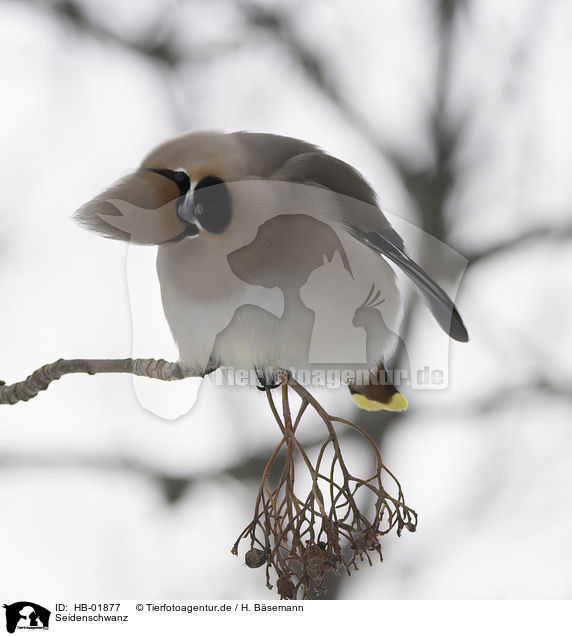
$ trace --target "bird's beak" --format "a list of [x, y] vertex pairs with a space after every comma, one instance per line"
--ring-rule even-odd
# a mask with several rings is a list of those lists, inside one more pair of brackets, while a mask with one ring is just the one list
[[196, 220], [196, 212], [191, 193], [189, 192], [177, 201], [176, 209], [177, 217], [184, 223], [190, 226], [194, 226], [198, 230]]
[[196, 218], [194, 212], [194, 208], [190, 194], [180, 197], [176, 205], [176, 211], [177, 217], [184, 225], [184, 230], [176, 236], [165, 241], [165, 243], [173, 242], [177, 242], [187, 237], [196, 237], [199, 233], [199, 228], [195, 222]]

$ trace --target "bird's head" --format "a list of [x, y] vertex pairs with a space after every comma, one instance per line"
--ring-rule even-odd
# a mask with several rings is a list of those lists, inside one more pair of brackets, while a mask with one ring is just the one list
[[234, 220], [234, 203], [229, 184], [246, 178], [248, 164], [244, 150], [234, 136], [211, 132], [195, 132], [167, 141], [148, 154], [135, 172], [120, 180], [78, 210], [74, 216], [79, 224], [105, 237], [146, 245], [163, 244], [201, 235], [219, 236], [228, 231]]

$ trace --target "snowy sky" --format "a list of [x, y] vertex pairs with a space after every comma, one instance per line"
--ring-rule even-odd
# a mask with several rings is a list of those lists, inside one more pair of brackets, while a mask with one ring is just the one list
[[[253, 25], [240, 2], [80, 1], [91, 28], [79, 30], [45, 3], [0, 1], [0, 157], [2, 192], [0, 235], [0, 379], [18, 381], [41, 365], [61, 357], [129, 357], [133, 351], [133, 289], [158, 300], [152, 249], [127, 250], [126, 246], [88, 234], [69, 220], [74, 210], [137, 165], [145, 153], [166, 138], [190, 129], [249, 130], [284, 134], [309, 140], [358, 168], [374, 186], [387, 212], [416, 223], [421, 215], [392, 160], [395, 156], [417, 171], [432, 170], [434, 154], [427, 118], [435, 100], [437, 45], [432, 1], [265, 1], [257, 4], [288, 16], [294, 36], [321, 61], [339, 97], [337, 101], [302, 71], [297, 59], [275, 34]], [[453, 38], [450, 77], [445, 109], [449, 125], [462, 131], [453, 162], [455, 181], [445, 204], [449, 245], [467, 256], [534, 230], [552, 229], [554, 234], [481, 259], [469, 267], [457, 297], [472, 341], [450, 346], [450, 388], [408, 396], [411, 408], [383, 439], [382, 453], [420, 517], [418, 534], [384, 539], [384, 561], [343, 581], [339, 596], [348, 599], [415, 598], [570, 598], [572, 591], [572, 393], [572, 303], [570, 297], [572, 198], [572, 83], [572, 6], [564, 2], [478, 0], [460, 10]], [[260, 571], [250, 571], [229, 550], [250, 517], [257, 484], [223, 474], [227, 468], [274, 446], [277, 434], [261, 394], [202, 384], [197, 407], [186, 417], [171, 422], [144, 409], [128, 376], [67, 377], [27, 404], [0, 407], [0, 505], [5, 512], [0, 529], [0, 597], [77, 598], [273, 598]], [[181, 60], [173, 68], [132, 45], [164, 37]], [[166, 478], [194, 478], [179, 500], [169, 505], [162, 488]], [[349, 418], [356, 415], [345, 391], [322, 396], [329, 408]], [[175, 359], [177, 353], [165, 330], [146, 354]], [[169, 402], [169, 394], [151, 385], [158, 401]], [[420, 339], [426, 314], [413, 318]], [[189, 379], [171, 392], [195, 390]]]

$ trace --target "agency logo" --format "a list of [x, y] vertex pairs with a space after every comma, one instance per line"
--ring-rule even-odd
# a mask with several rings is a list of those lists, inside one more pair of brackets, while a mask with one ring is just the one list
[[8, 633], [12, 634], [18, 629], [48, 629], [51, 612], [37, 603], [26, 601], [20, 601], [8, 605], [4, 604], [6, 615], [6, 629]]

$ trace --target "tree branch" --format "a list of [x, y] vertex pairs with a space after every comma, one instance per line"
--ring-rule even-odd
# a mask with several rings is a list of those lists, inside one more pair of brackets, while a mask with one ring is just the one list
[[168, 25], [166, 19], [161, 25], [155, 25], [154, 33], [138, 40], [134, 39], [128, 39], [92, 19], [81, 4], [73, 0], [58, 0], [47, 5], [43, 3], [39, 5], [64, 19], [78, 31], [89, 34], [104, 43], [112, 44], [133, 52], [153, 61], [158, 62], [169, 68], [176, 68], [183, 60], [183, 56], [169, 38]]
[[177, 71], [180, 66], [189, 62], [205, 63], [206, 61], [230, 54], [240, 46], [240, 41], [234, 37], [202, 46], [195, 46], [190, 50], [178, 46], [175, 30], [178, 23], [176, 12], [171, 8], [167, 11], [163, 11], [163, 18], [159, 21], [155, 20], [149, 25], [144, 34], [137, 37], [126, 37], [120, 29], [115, 30], [94, 18], [85, 8], [83, 3], [73, 0], [57, 0], [47, 3], [34, 0], [33, 4], [45, 11], [49, 11], [80, 34], [89, 36], [105, 45], [111, 45], [140, 56], [150, 62], [161, 65], [164, 71]]
[[535, 242], [546, 241], [558, 242], [572, 240], [572, 225], [564, 225], [559, 227], [557, 226], [532, 229], [489, 246], [471, 253], [464, 250], [461, 251], [469, 261], [470, 266], [494, 256], [508, 253], [519, 249]]
[[203, 377], [205, 372], [192, 372], [185, 370], [177, 363], [170, 362], [160, 359], [128, 359], [77, 359], [67, 360], [61, 359], [53, 363], [45, 365], [35, 371], [23, 381], [6, 386], [4, 382], [0, 382], [0, 405], [5, 404], [13, 405], [22, 401], [27, 401], [38, 395], [40, 391], [46, 390], [53, 381], [58, 380], [64, 375], [82, 373], [93, 375], [100, 373], [125, 373], [167, 381], [179, 380], [189, 377]]
[[328, 71], [328, 66], [325, 59], [311, 49], [297, 33], [287, 12], [270, 7], [247, 3], [241, 3], [240, 6], [247, 21], [252, 27], [270, 34], [284, 49], [303, 72], [312, 85], [335, 106], [342, 116], [384, 157], [389, 152], [376, 129], [345, 95], [334, 79], [336, 73]]
[[50, 470], [61, 470], [90, 471], [108, 474], [117, 473], [130, 477], [134, 476], [152, 481], [161, 491], [166, 500], [171, 504], [177, 503], [190, 487], [203, 482], [209, 482], [227, 477], [244, 482], [248, 480], [259, 480], [272, 450], [269, 446], [265, 446], [255, 454], [248, 455], [223, 468], [210, 471], [172, 473], [133, 457], [121, 457], [96, 455], [73, 452], [62, 454], [53, 453], [27, 454], [11, 454], [6, 451], [0, 452], [0, 472], [13, 469], [40, 469], [44, 472]]

